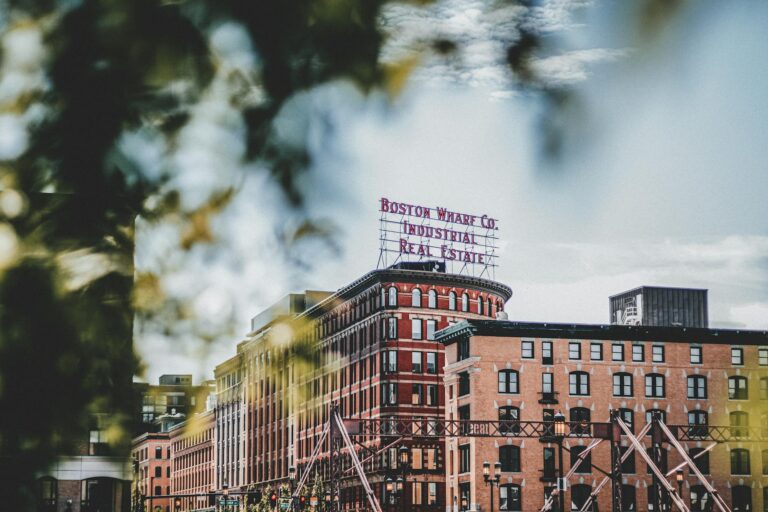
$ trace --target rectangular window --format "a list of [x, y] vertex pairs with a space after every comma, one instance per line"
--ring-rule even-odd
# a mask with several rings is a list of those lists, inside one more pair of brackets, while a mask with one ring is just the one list
[[423, 386], [420, 384], [412, 384], [412, 398], [411, 405], [423, 405]]
[[735, 348], [735, 347], [731, 349], [731, 355], [732, 365], [744, 365], [743, 358], [743, 348]]
[[423, 373], [422, 360], [422, 352], [418, 351], [412, 351], [412, 373]]
[[593, 361], [603, 361], [603, 343], [590, 343], [590, 359]]
[[437, 482], [428, 482], [428, 505], [437, 505]]
[[382, 390], [382, 405], [397, 405], [397, 383], [383, 383], [381, 388]]
[[761, 366], [768, 366], [768, 348], [764, 347], [760, 347], [759, 349], [758, 347], [758, 364]]
[[397, 328], [397, 318], [393, 317], [387, 318], [388, 324], [388, 332], [387, 330], [388, 339], [397, 339], [398, 335]]
[[639, 344], [632, 344], [632, 362], [644, 362], [644, 346]]
[[548, 395], [552, 395], [553, 391], [553, 373], [542, 373], [542, 392], [545, 396]]
[[433, 352], [428, 352], [427, 355], [426, 370], [428, 374], [437, 374], [437, 353]]
[[397, 371], [397, 352], [393, 350], [387, 351], [382, 351], [382, 364], [384, 373], [393, 373]]
[[569, 360], [581, 360], [581, 344], [577, 342], [569, 342]]
[[702, 364], [703, 356], [703, 346], [690, 346], [690, 364]]
[[458, 341], [457, 348], [457, 356], [459, 361], [466, 359], [470, 357], [469, 342], [469, 338], [463, 338]]
[[706, 474], [710, 474], [709, 454], [704, 448], [689, 448], [689, 456], [692, 458], [694, 463], [701, 473]]
[[434, 406], [438, 406], [438, 386], [430, 384], [427, 387], [427, 405]]
[[549, 365], [553, 364], [552, 343], [551, 341], [542, 341], [542, 364]]
[[466, 473], [470, 471], [470, 445], [459, 445], [459, 473]]
[[412, 319], [411, 324], [412, 328], [411, 337], [414, 340], [422, 340], [422, 319]]
[[460, 372], [459, 375], [459, 391], [458, 396], [464, 396], [470, 393], [470, 387], [469, 372]]
[[427, 340], [434, 341], [435, 337], [436, 327], [436, 320], [427, 320], [426, 324], [427, 326]]
[[663, 345], [652, 345], [652, 362], [657, 363], [663, 363], [665, 360], [665, 350]]
[[624, 361], [624, 344], [612, 344], [612, 361]]
[[521, 357], [525, 359], [530, 359], [534, 358], [534, 341], [528, 341], [524, 340], [522, 342]]
[[544, 447], [543, 450], [543, 473], [542, 478], [546, 481], [554, 481], [556, 476], [555, 465], [555, 449], [551, 447]]
[[414, 505], [422, 505], [422, 482], [413, 481], [412, 484], [412, 498], [411, 503]]

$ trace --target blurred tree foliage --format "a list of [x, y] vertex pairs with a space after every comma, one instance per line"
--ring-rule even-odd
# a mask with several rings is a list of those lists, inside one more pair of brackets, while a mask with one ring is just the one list
[[[246, 30], [256, 63], [251, 74], [233, 72], [226, 80], [237, 85], [229, 99], [245, 122], [245, 160], [262, 163], [283, 192], [285, 207], [301, 210], [303, 202], [300, 176], [312, 166], [308, 148], [284, 142], [276, 133], [273, 122], [283, 106], [298, 93], [343, 78], [365, 92], [384, 89], [397, 94], [416, 60], [385, 66], [378, 61], [384, 38], [379, 21], [383, 0], [180, 0], [30, 0], [9, 2], [2, 17], [3, 45], [0, 113], [24, 122], [19, 150], [6, 149], [0, 157], [0, 407], [0, 503], [4, 509], [22, 511], [35, 508], [35, 480], [61, 454], [82, 452], [95, 413], [109, 413], [103, 428], [115, 453], [126, 455], [135, 405], [130, 383], [141, 367], [131, 345], [135, 314], [152, 316], [165, 299], [156, 275], [133, 276], [134, 226], [137, 215], [156, 222], [172, 217], [186, 226], [179, 244], [184, 249], [216, 240], [208, 220], [231, 200], [233, 190], [211, 190], [205, 204], [185, 209], [179, 190], [171, 186], [174, 169], [145, 173], [120, 140], [127, 133], [145, 130], [172, 152], [195, 109], [210, 91], [223, 63], [211, 51], [209, 36], [217, 26], [234, 20]], [[542, 89], [529, 63], [540, 43], [537, 33], [525, 30], [508, 46], [506, 60], [522, 86]], [[680, 2], [649, 1], [643, 23], [652, 25], [664, 16], [664, 6]], [[457, 43], [442, 37], [426, 47], [440, 56], [457, 51]], [[298, 227], [297, 237], [327, 233], [308, 219]], [[553, 91], [554, 105], [567, 104], [563, 91]]]

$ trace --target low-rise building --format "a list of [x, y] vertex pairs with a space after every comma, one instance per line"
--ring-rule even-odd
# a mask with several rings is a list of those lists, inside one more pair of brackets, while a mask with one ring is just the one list
[[170, 435], [166, 433], [145, 433], [133, 439], [132, 454], [134, 462], [134, 485], [138, 485], [138, 492], [143, 496], [153, 498], [145, 500], [144, 509], [148, 512], [172, 512], [172, 498], [154, 498], [159, 496], [167, 496], [171, 494], [171, 456]]
[[[453, 437], [447, 443], [446, 483], [449, 503], [454, 510], [539, 510], [556, 483], [558, 447], [551, 438], [525, 437], [515, 425], [516, 421], [552, 421], [555, 414], [562, 411], [567, 421], [607, 422], [612, 409], [637, 433], [656, 411], [669, 425], [724, 425], [745, 431], [748, 426], [768, 439], [768, 332], [696, 328], [528, 323], [471, 319], [440, 331], [435, 338], [445, 345], [446, 419], [496, 420], [510, 426], [501, 437]], [[768, 510], [768, 446], [738, 434], [738, 442], [722, 443], [697, 460], [700, 469], [735, 511]], [[652, 510], [652, 477], [642, 457], [634, 454], [623, 463], [622, 510]], [[579, 466], [566, 491], [566, 510], [578, 510], [604, 475], [595, 468], [611, 471], [610, 451], [606, 443], [595, 450], [589, 460]], [[708, 510], [711, 500], [694, 476], [684, 471], [683, 496], [693, 510]], [[484, 482], [482, 468], [485, 461], [501, 464], [501, 482], [491, 505], [489, 488]], [[591, 439], [585, 437], [564, 439], [564, 468], [568, 470]], [[673, 468], [683, 460], [668, 444], [662, 453], [663, 466]], [[611, 510], [610, 488], [599, 495], [599, 510]], [[691, 457], [705, 449], [706, 441], [684, 443]], [[622, 450], [629, 444], [626, 436], [622, 436]], [[643, 443], [650, 448], [650, 436]]]
[[[171, 493], [175, 495], [194, 494], [204, 494], [213, 489], [214, 461], [215, 412], [210, 410], [194, 416], [185, 422], [175, 426], [170, 430], [171, 462]], [[206, 510], [210, 506], [207, 496], [181, 498], [179, 512]]]

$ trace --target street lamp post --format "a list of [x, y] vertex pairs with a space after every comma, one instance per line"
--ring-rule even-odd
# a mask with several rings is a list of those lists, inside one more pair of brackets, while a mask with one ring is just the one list
[[494, 465], [493, 475], [490, 474], [490, 463], [486, 460], [483, 464], [483, 478], [486, 486], [490, 486], [490, 512], [494, 512], [494, 486], [498, 487], [499, 485], [501, 469], [501, 463], [497, 461]]
[[676, 475], [676, 480], [678, 488], [679, 495], [681, 499], [683, 498], [682, 491], [683, 484], [684, 480], [684, 472], [682, 468], [677, 470]]
[[229, 486], [227, 482], [225, 481], [222, 486], [222, 491], [224, 502], [224, 510], [228, 512], [228, 504]]
[[565, 417], [559, 410], [554, 416], [554, 436], [558, 446], [558, 479], [557, 481], [559, 512], [565, 512], [565, 500], [564, 496], [565, 488], [565, 482], [563, 468], [563, 440], [566, 434], [566, 424]]

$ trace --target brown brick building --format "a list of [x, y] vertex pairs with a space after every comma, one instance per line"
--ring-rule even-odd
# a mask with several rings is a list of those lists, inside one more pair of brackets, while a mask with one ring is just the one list
[[[210, 410], [195, 416], [185, 422], [175, 426], [169, 431], [171, 452], [171, 494], [206, 494], [213, 488], [214, 462], [215, 411]], [[182, 498], [180, 510], [183, 511], [204, 509], [209, 506], [208, 499], [204, 497]]]
[[[171, 452], [170, 437], [168, 433], [145, 433], [133, 439], [132, 456], [137, 472], [136, 479], [140, 493], [145, 496], [171, 495]], [[146, 501], [145, 508], [148, 512], [171, 512], [173, 504], [171, 498], [160, 498]]]
[[[446, 414], [449, 419], [547, 421], [560, 410], [568, 420], [609, 421], [609, 411], [616, 408], [637, 433], [653, 411], [660, 411], [668, 425], [704, 424], [758, 427], [768, 437], [768, 332], [699, 329], [695, 328], [607, 325], [576, 325], [470, 320], [441, 331], [436, 338], [446, 346]], [[448, 500], [457, 509], [490, 510], [490, 491], [481, 477], [483, 461], [501, 462], [501, 480], [492, 505], [494, 510], [539, 510], [556, 479], [556, 445], [539, 439], [519, 437], [511, 426], [509, 436], [494, 439], [462, 437], [449, 439], [446, 472]], [[735, 511], [768, 511], [768, 445], [756, 442], [731, 442], [716, 446], [698, 465]], [[651, 480], [642, 457], [633, 456], [624, 463], [623, 510], [652, 510], [648, 499]], [[610, 451], [601, 445], [570, 481], [566, 499], [566, 511], [580, 505], [603, 476], [591, 465], [610, 470]], [[706, 510], [708, 498], [699, 483], [686, 470], [683, 497], [693, 510]], [[567, 472], [572, 460], [590, 440], [566, 438], [564, 442], [564, 467]], [[599, 510], [610, 510], [610, 489], [600, 494]], [[670, 469], [682, 461], [675, 451], [663, 454]], [[707, 445], [706, 441], [686, 443], [691, 455]]]
[[[281, 484], [288, 482], [288, 467], [295, 466], [301, 476], [328, 417], [330, 404], [337, 401], [343, 416], [351, 418], [413, 417], [442, 418], [444, 410], [443, 373], [443, 346], [435, 340], [435, 332], [466, 319], [495, 318], [513, 292], [507, 286], [485, 279], [410, 268], [390, 268], [371, 272], [334, 293], [326, 293], [315, 304], [294, 294], [288, 302], [291, 307], [270, 319], [261, 319], [247, 339], [239, 344], [236, 356], [216, 368], [215, 376], [217, 381], [216, 487], [220, 489], [225, 480], [231, 489]], [[409, 444], [411, 458], [399, 507], [409, 510], [445, 510], [444, 442], [434, 440]], [[384, 503], [384, 479], [399, 473], [395, 468], [395, 453], [390, 450], [364, 464], [380, 501]], [[343, 509], [365, 506], [362, 488], [350, 472], [342, 485], [340, 500]], [[329, 476], [327, 440], [316, 468], [321, 479]], [[382, 439], [372, 437], [364, 441], [371, 449], [381, 445]]]

